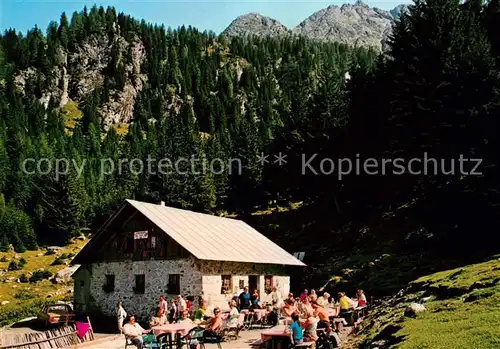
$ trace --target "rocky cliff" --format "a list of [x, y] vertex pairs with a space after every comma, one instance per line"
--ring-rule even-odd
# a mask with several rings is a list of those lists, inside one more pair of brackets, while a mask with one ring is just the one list
[[[92, 35], [86, 39], [72, 50], [59, 48], [57, 55], [57, 63], [47, 74], [31, 67], [16, 74], [15, 81], [20, 91], [24, 91], [27, 80], [38, 75], [44, 83], [45, 88], [39, 102], [47, 109], [49, 101], [56, 102], [64, 111], [66, 106], [71, 105], [72, 112], [65, 113], [65, 122], [67, 131], [71, 132], [81, 115], [78, 104], [87, 100], [96, 89], [107, 88], [109, 97], [99, 109], [99, 113], [102, 118], [104, 127], [106, 131], [112, 124], [131, 122], [135, 100], [147, 77], [140, 72], [140, 67], [145, 57], [144, 46], [138, 37], [128, 41], [117, 33], [110, 37], [106, 35]], [[106, 81], [110, 69], [116, 69], [119, 65], [123, 71], [121, 83]]]

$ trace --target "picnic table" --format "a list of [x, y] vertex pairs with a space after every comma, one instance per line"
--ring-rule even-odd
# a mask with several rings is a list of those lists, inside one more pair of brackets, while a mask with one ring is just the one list
[[[261, 332], [261, 342], [271, 341], [272, 348], [279, 348], [286, 347], [291, 340], [291, 333], [286, 330], [288, 326], [282, 325], [276, 326]], [[282, 345], [284, 341], [287, 344]]]
[[172, 348], [173, 346], [173, 336], [175, 336], [177, 344], [177, 348], [181, 348], [181, 336], [186, 334], [192, 329], [196, 327], [196, 325], [189, 324], [185, 323], [177, 323], [173, 324], [168, 324], [152, 327], [152, 331], [155, 337], [157, 337], [164, 334], [168, 334], [169, 342], [169, 347]]

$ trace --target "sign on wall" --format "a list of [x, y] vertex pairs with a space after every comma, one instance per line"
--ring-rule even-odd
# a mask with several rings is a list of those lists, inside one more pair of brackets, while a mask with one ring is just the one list
[[136, 240], [143, 239], [147, 239], [148, 237], [148, 231], [138, 231], [134, 232], [134, 239]]

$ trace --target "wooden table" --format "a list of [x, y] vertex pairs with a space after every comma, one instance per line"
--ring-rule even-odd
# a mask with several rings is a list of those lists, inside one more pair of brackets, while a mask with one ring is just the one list
[[272, 345], [272, 348], [281, 348], [281, 343], [284, 341], [291, 341], [291, 333], [286, 331], [286, 326], [282, 325], [279, 325], [274, 327], [267, 330], [261, 332], [261, 338], [263, 342], [267, 341], [271, 341]]
[[186, 334], [192, 329], [196, 327], [195, 325], [182, 323], [178, 323], [174, 324], [169, 324], [153, 327], [152, 330], [155, 337], [157, 337], [163, 334], [169, 334], [169, 347], [172, 348], [173, 344], [172, 335], [175, 335], [177, 343], [177, 348], [181, 348], [181, 336]]

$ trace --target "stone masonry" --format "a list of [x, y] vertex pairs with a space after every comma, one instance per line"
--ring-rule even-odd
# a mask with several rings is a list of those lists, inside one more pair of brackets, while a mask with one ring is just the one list
[[[228, 302], [236, 289], [239, 289], [241, 279], [246, 287], [249, 281], [249, 275], [257, 275], [257, 287], [261, 296], [261, 300], [270, 302], [270, 295], [265, 294], [265, 275], [272, 275], [273, 286], [277, 286], [284, 299], [289, 292], [290, 284], [289, 277], [285, 275], [283, 269], [279, 266], [247, 263], [212, 261], [201, 261], [194, 258], [171, 260], [129, 261], [118, 262], [98, 263], [93, 264], [90, 288], [91, 307], [97, 307], [104, 315], [116, 316], [116, 305], [121, 299], [127, 312], [135, 315], [140, 319], [146, 320], [151, 317], [156, 307], [160, 294], [171, 298], [177, 295], [167, 295], [167, 287], [169, 274], [180, 274], [180, 291], [183, 296], [194, 296], [195, 300], [194, 308], [198, 306], [197, 300], [202, 291], [208, 302], [209, 313], [215, 306], [228, 310]], [[135, 285], [135, 278], [137, 274], [145, 274], [145, 294], [136, 294], [133, 289]], [[231, 275], [231, 283], [232, 292], [221, 295], [222, 275]], [[106, 282], [106, 275], [115, 275], [115, 288], [113, 292], [106, 293], [103, 288]], [[75, 298], [78, 296], [75, 288]]]

